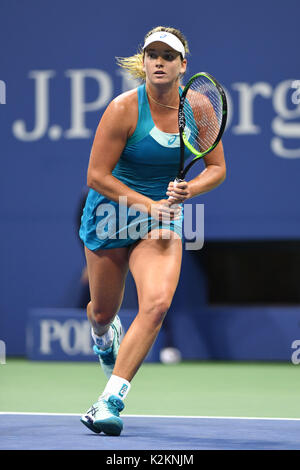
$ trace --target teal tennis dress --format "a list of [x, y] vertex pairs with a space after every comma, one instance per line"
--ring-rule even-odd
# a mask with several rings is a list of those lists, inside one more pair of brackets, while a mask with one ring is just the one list
[[[169, 182], [174, 180], [178, 172], [180, 153], [180, 141], [179, 134], [164, 133], [157, 128], [152, 120], [145, 84], [137, 87], [138, 97], [138, 122], [134, 133], [128, 140], [117, 164], [112, 172], [113, 176], [132, 189], [156, 201], [167, 198], [166, 193]], [[151, 230], [159, 228], [167, 228], [174, 231], [182, 237], [182, 229], [183, 217], [177, 220], [165, 223], [160, 222], [144, 212], [126, 206], [126, 200], [120, 201], [120, 204], [108, 199], [94, 190], [90, 188], [83, 212], [79, 234], [82, 241], [90, 250], [107, 249], [128, 246], [145, 237]]]

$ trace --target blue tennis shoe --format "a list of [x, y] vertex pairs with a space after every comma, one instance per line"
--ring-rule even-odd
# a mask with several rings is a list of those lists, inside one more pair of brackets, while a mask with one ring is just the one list
[[117, 314], [111, 326], [114, 331], [114, 336], [112, 345], [109, 349], [103, 350], [99, 348], [96, 344], [93, 346], [93, 350], [96, 355], [98, 355], [101, 366], [105, 374], [108, 379], [111, 377], [114, 367], [122, 338], [123, 338], [123, 330], [120, 319]]
[[91, 430], [96, 433], [100, 433], [103, 432], [108, 435], [112, 435], [119, 436], [123, 428], [123, 423], [119, 415], [120, 411], [122, 411], [124, 407], [123, 401], [115, 395], [111, 395], [107, 400], [101, 396], [98, 401], [99, 402], [94, 403], [88, 411], [80, 419], [81, 422]]

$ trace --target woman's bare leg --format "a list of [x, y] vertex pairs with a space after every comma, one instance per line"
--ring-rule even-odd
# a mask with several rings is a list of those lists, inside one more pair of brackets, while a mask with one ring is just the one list
[[113, 374], [131, 381], [153, 344], [158, 334], [167, 311], [170, 305], [178, 283], [180, 273], [182, 254], [182, 242], [172, 231], [170, 239], [149, 239], [140, 241], [131, 251], [129, 257], [129, 266], [136, 284], [139, 304], [139, 311], [127, 332], [120, 346]]
[[125, 282], [128, 271], [128, 254], [129, 248], [125, 247], [106, 250], [102, 250], [92, 251], [85, 247], [91, 300], [87, 307], [87, 315], [95, 333], [99, 336], [105, 334], [118, 311], [121, 305], [124, 293]]

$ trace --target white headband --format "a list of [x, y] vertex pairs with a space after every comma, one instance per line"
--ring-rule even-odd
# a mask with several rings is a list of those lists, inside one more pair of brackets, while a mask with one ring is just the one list
[[144, 44], [143, 49], [144, 49], [150, 44], [154, 42], [161, 42], [165, 43], [171, 47], [173, 49], [178, 52], [180, 52], [183, 58], [185, 57], [185, 51], [184, 46], [180, 40], [174, 35], [171, 33], [163, 31], [159, 31], [152, 34], [147, 38]]

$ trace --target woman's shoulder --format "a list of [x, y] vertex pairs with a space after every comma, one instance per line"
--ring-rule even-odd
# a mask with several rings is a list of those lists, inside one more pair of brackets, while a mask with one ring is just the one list
[[138, 118], [138, 93], [137, 88], [130, 90], [123, 93], [114, 98], [110, 103], [106, 111], [110, 117], [122, 127], [125, 126], [127, 131], [128, 136], [131, 136], [136, 126]]
[[116, 97], [111, 101], [111, 105], [114, 107], [127, 112], [134, 109], [138, 106], [138, 89], [136, 88], [131, 90], [124, 92]]

